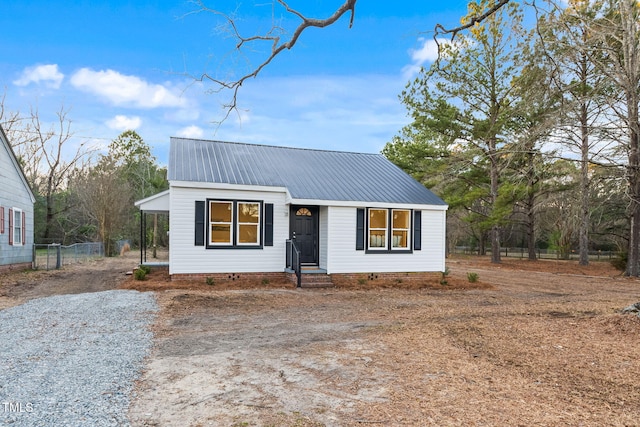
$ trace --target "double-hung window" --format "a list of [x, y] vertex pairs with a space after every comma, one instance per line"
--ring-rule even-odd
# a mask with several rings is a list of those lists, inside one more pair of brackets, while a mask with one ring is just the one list
[[209, 243], [211, 245], [226, 245], [228, 246], [233, 244], [232, 234], [233, 228], [233, 222], [234, 210], [233, 212], [234, 203], [230, 201], [209, 201], [209, 220], [210, 224]]
[[260, 203], [254, 202], [237, 202], [238, 211], [237, 230], [237, 245], [251, 245], [255, 246], [260, 244]]
[[9, 210], [9, 245], [23, 245], [25, 236], [25, 223], [25, 214], [21, 209], [13, 208]]
[[411, 222], [410, 216], [411, 210], [392, 209], [392, 250], [405, 250], [409, 249]]
[[380, 208], [357, 209], [356, 222], [356, 250], [365, 250], [371, 253], [406, 253], [421, 249], [421, 211], [415, 211], [410, 209]]
[[388, 221], [387, 217], [388, 213], [388, 209], [369, 209], [369, 225], [368, 229], [369, 239], [369, 249], [374, 250], [387, 250], [387, 239]]
[[208, 200], [208, 247], [214, 248], [219, 247], [257, 247], [261, 246], [262, 222], [262, 203], [254, 201], [218, 200]]

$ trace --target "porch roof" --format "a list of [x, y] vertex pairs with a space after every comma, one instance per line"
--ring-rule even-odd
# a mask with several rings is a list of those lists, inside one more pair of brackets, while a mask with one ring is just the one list
[[169, 202], [170, 198], [169, 189], [162, 192], [141, 200], [135, 202], [135, 206], [141, 210], [147, 213], [169, 213]]

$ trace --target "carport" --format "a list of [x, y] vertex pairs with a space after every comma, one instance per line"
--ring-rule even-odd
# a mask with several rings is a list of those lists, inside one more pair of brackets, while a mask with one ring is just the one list
[[[135, 202], [135, 206], [139, 208], [141, 212], [140, 229], [140, 265], [157, 266], [169, 266], [169, 261], [155, 261], [149, 262], [147, 258], [147, 246], [148, 246], [146, 229], [147, 225], [147, 219], [148, 215], [154, 215], [154, 221], [157, 221], [157, 215], [164, 215], [169, 216], [169, 190], [165, 191], [149, 197]], [[156, 235], [157, 231], [154, 226], [154, 238]]]

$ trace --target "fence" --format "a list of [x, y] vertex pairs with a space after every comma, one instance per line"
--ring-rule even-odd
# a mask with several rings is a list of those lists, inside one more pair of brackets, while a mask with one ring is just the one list
[[63, 246], [58, 244], [38, 245], [34, 245], [34, 250], [33, 261], [35, 269], [43, 269], [47, 270], [60, 268], [65, 265], [83, 262], [94, 259], [104, 257], [104, 246], [102, 242], [90, 242], [88, 243], [79, 243], [67, 246]]
[[[558, 251], [551, 249], [544, 249], [536, 248], [536, 254], [539, 259], [562, 259], [579, 260], [579, 253], [576, 251], [571, 251], [568, 256], [564, 256]], [[517, 258], [528, 258], [528, 248], [512, 247], [502, 247], [500, 250], [501, 256]], [[593, 261], [607, 261], [619, 256], [619, 252], [613, 251], [589, 251], [589, 259]], [[460, 246], [456, 246], [451, 253], [456, 254], [467, 254], [478, 255], [478, 247]], [[491, 254], [491, 250], [487, 249], [485, 254], [489, 255]]]

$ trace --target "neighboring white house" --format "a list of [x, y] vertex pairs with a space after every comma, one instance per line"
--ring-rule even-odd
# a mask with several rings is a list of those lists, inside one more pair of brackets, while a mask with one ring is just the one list
[[24, 269], [32, 267], [33, 252], [34, 210], [35, 198], [29, 186], [23, 171], [9, 143], [4, 131], [0, 126], [0, 271], [10, 269]]
[[[445, 244], [446, 204], [429, 190], [381, 155], [293, 148], [177, 138], [171, 138], [168, 170], [169, 190], [135, 204], [144, 212], [169, 212], [169, 272], [173, 278], [190, 277], [210, 277], [215, 280], [233, 280], [243, 277], [269, 278], [291, 271], [298, 254], [303, 273], [323, 273], [335, 279], [365, 274], [371, 279], [390, 274], [441, 272], [445, 270]], [[299, 250], [292, 256], [292, 248]]]

